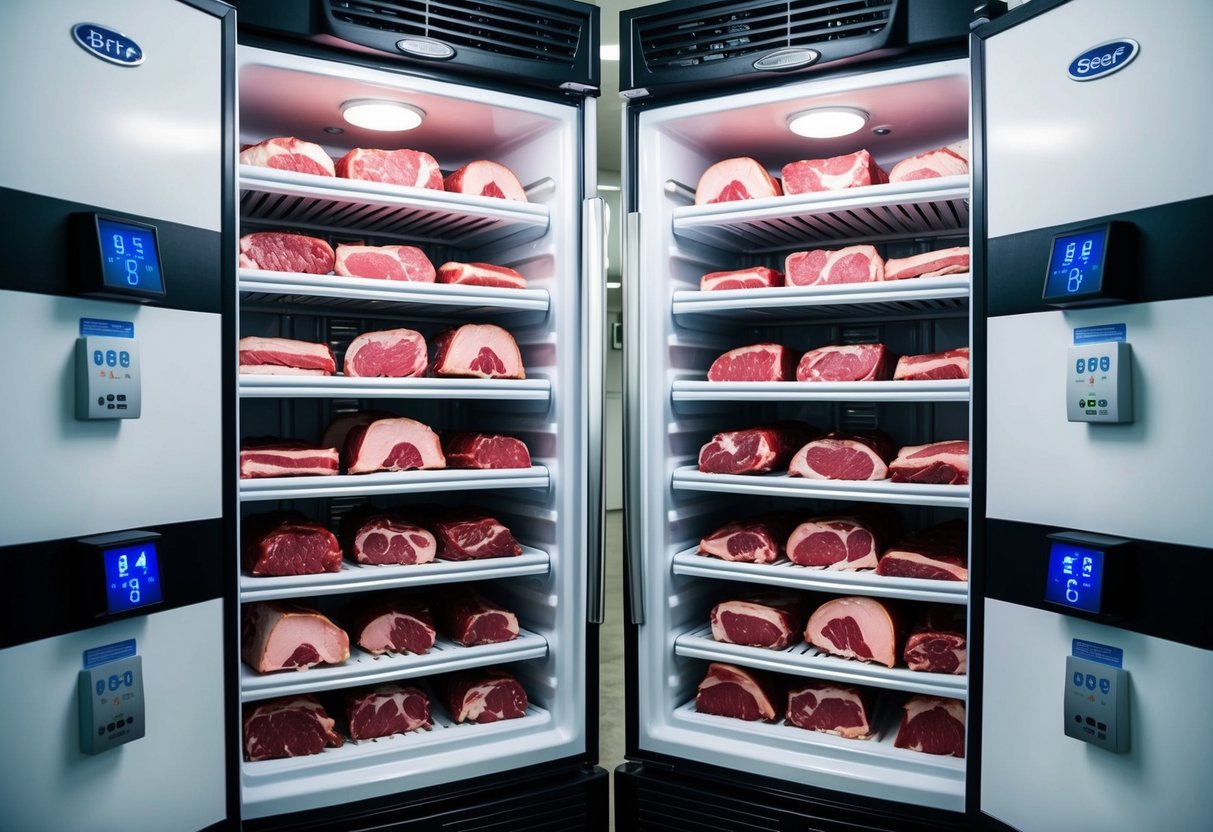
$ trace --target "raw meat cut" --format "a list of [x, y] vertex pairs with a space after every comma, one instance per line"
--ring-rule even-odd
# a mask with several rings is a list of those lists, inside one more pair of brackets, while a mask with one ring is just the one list
[[791, 524], [790, 515], [785, 512], [772, 512], [748, 519], [729, 522], [702, 539], [699, 545], [698, 553], [734, 562], [772, 563], [783, 554], [787, 531]]
[[240, 373], [252, 372], [294, 374], [331, 375], [336, 368], [332, 352], [328, 345], [286, 338], [267, 338], [251, 336], [240, 338], [238, 344]]
[[402, 328], [363, 333], [355, 337], [346, 349], [343, 361], [343, 373], [350, 377], [380, 377], [403, 378], [424, 376], [428, 366], [428, 349], [423, 336], [415, 330]]
[[920, 530], [890, 547], [881, 558], [876, 570], [878, 575], [939, 580], [967, 581], [967, 528], [963, 520], [953, 520]]
[[531, 459], [527, 447], [520, 439], [506, 435], [459, 431], [444, 431], [440, 437], [448, 468], [471, 469], [508, 469], [531, 468]]
[[903, 258], [887, 259], [884, 265], [884, 280], [888, 281], [919, 277], [929, 277], [970, 272], [969, 247], [954, 247], [924, 253]]
[[319, 612], [299, 605], [279, 602], [255, 602], [243, 606], [242, 623], [242, 660], [251, 668], [262, 673], [285, 669], [305, 670], [320, 663], [334, 664], [341, 662], [350, 657], [348, 634]]
[[801, 566], [841, 571], [856, 571], [876, 568], [880, 554], [889, 540], [893, 538], [900, 523], [899, 517], [890, 510], [879, 506], [857, 507], [845, 512], [809, 518], [795, 527], [787, 539], [786, 550], [789, 560]]
[[480, 262], [464, 263], [451, 261], [443, 264], [438, 268], [437, 283], [469, 285], [498, 288], [513, 288], [526, 289], [527, 279], [517, 271], [509, 267]]
[[488, 514], [476, 509], [462, 508], [428, 507], [424, 512], [419, 510], [418, 515], [433, 533], [437, 541], [439, 558], [456, 561], [514, 556], [522, 554], [522, 548], [507, 527]]
[[399, 512], [388, 511], [357, 518], [359, 522], [351, 522], [347, 548], [351, 557], [358, 563], [380, 565], [413, 565], [431, 562], [436, 557], [437, 543], [434, 535]]
[[351, 179], [430, 189], [443, 190], [443, 179], [438, 163], [428, 152], [406, 149], [389, 150], [353, 148], [336, 162], [335, 171], [337, 176]]
[[948, 146], [912, 156], [897, 163], [889, 172], [888, 182], [900, 182], [967, 174], [969, 169], [967, 158], [959, 153], [956, 148]]
[[322, 437], [321, 444], [325, 447], [344, 448], [347, 437], [353, 428], [360, 425], [365, 426], [379, 419], [388, 418], [394, 418], [396, 414], [383, 410], [365, 410], [339, 413], [332, 419], [326, 428]]
[[327, 153], [319, 145], [292, 137], [275, 137], [243, 148], [239, 155], [239, 164], [262, 166], [273, 169], [331, 177], [335, 175], [334, 163]]
[[242, 439], [240, 454], [240, 478], [328, 475], [337, 475], [339, 468], [339, 457], [336, 447], [324, 447], [296, 440], [264, 437]]
[[902, 356], [898, 361], [893, 375], [894, 380], [918, 380], [969, 379], [969, 347], [963, 347], [940, 352], [920, 355]]
[[765, 473], [786, 467], [788, 461], [797, 450], [820, 432], [804, 422], [784, 421], [772, 425], [716, 434], [711, 441], [702, 446], [698, 460], [699, 471], [706, 473], [733, 474], [748, 474]]
[[968, 484], [969, 464], [969, 449], [967, 440], [951, 440], [901, 448], [889, 466], [890, 478], [895, 482], [939, 484]]
[[436, 274], [434, 267], [422, 249], [414, 246], [402, 245], [375, 246], [351, 244], [337, 244], [333, 268], [336, 275], [343, 276], [394, 281], [429, 283], [435, 282]]
[[325, 275], [334, 269], [335, 253], [328, 243], [318, 238], [289, 232], [268, 231], [246, 234], [239, 240], [239, 269], [258, 269], [281, 272]]
[[884, 344], [876, 343], [859, 344], [827, 346], [808, 351], [801, 358], [796, 369], [795, 378], [801, 382], [840, 382], [889, 380], [893, 356]]
[[805, 444], [795, 453], [788, 466], [788, 475], [813, 479], [863, 481], [884, 480], [888, 475], [888, 462], [893, 459], [896, 447], [892, 439], [881, 431], [847, 432], [835, 431]]
[[899, 621], [893, 609], [879, 600], [861, 596], [844, 596], [825, 602], [811, 614], [806, 628], [805, 640], [828, 653], [842, 657], [876, 662], [893, 668], [899, 658], [900, 634]]
[[864, 739], [872, 735], [873, 729], [870, 716], [872, 695], [865, 689], [852, 685], [821, 681], [810, 681], [789, 690], [786, 717], [787, 723], [801, 728], [828, 733], [851, 739]]
[[880, 281], [884, 279], [884, 263], [877, 251], [872, 245], [855, 245], [836, 250], [819, 249], [792, 253], [786, 257], [784, 271], [788, 285], [805, 286], [834, 285]]
[[524, 203], [528, 201], [525, 191], [515, 174], [505, 166], [495, 162], [486, 160], [478, 160], [469, 163], [448, 175], [444, 181], [446, 191], [476, 196], [499, 198]]
[[955, 605], [937, 604], [923, 608], [909, 633], [903, 652], [903, 659], [910, 670], [965, 675], [967, 663], [966, 634], [966, 619], [964, 609]]
[[349, 475], [380, 471], [391, 471], [441, 469], [446, 465], [438, 437], [431, 428], [413, 419], [398, 417], [377, 420], [367, 425], [359, 425], [352, 428], [347, 437], [345, 447], [346, 468]]
[[782, 195], [780, 184], [770, 176], [764, 167], [751, 157], [738, 157], [721, 161], [712, 165], [701, 175], [695, 191], [695, 204], [699, 205], [730, 201], [754, 199]]
[[905, 703], [901, 723], [894, 743], [895, 747], [931, 754], [965, 757], [965, 707], [962, 701], [950, 698], [922, 695], [914, 695]]
[[774, 269], [760, 266], [734, 270], [712, 272], [701, 276], [700, 291], [708, 291], [782, 287], [785, 283], [784, 273]]
[[479, 644], [498, 643], [516, 639], [519, 634], [518, 620], [514, 613], [488, 599], [474, 589], [459, 587], [447, 589], [441, 592], [436, 607], [439, 624], [445, 634], [453, 640], [467, 647]]
[[246, 516], [241, 522], [242, 552], [242, 568], [253, 576], [278, 576], [312, 574], [340, 571], [342, 564], [342, 552], [335, 535], [321, 524], [311, 521], [299, 512], [275, 512]]
[[267, 700], [246, 705], [242, 716], [244, 756], [248, 762], [319, 754], [327, 747], [341, 747], [343, 739], [332, 730], [336, 721], [329, 717], [320, 702], [311, 695], [296, 695]]
[[529, 704], [525, 690], [512, 674], [499, 668], [481, 668], [452, 674], [438, 682], [443, 694], [443, 702], [455, 723], [469, 721], [481, 724], [524, 717]]
[[520, 352], [512, 335], [500, 326], [486, 324], [466, 324], [459, 327], [442, 331], [433, 338], [434, 356], [431, 369], [434, 376], [525, 379], [525, 373]]
[[709, 665], [705, 676], [698, 686], [696, 698], [696, 710], [703, 713], [729, 717], [750, 721], [774, 721], [780, 712], [774, 703], [782, 701], [782, 689], [775, 678], [758, 671], [741, 668], [731, 664], [714, 662]]
[[351, 633], [360, 647], [373, 655], [388, 653], [409, 653], [419, 655], [427, 653], [435, 643], [436, 631], [431, 610], [419, 594], [397, 593], [385, 597], [373, 596], [368, 600], [355, 601], [347, 614], [347, 620], [352, 622]]
[[350, 738], [354, 740], [371, 739], [431, 727], [430, 701], [424, 692], [414, 687], [408, 687], [394, 683], [386, 683], [367, 689], [357, 689], [346, 693], [346, 720]]
[[803, 594], [784, 590], [754, 590], [717, 604], [711, 609], [710, 620], [713, 639], [721, 642], [781, 650], [800, 640], [807, 616], [807, 604]]
[[790, 195], [812, 192], [839, 190], [889, 182], [888, 177], [866, 149], [852, 153], [824, 159], [801, 160], [784, 165], [781, 172], [784, 191]]
[[791, 381], [795, 376], [796, 356], [788, 348], [778, 344], [764, 343], [736, 348], [725, 353], [716, 358], [709, 369], [707, 376], [708, 380], [720, 382], [725, 381], [739, 382], [750, 381]]

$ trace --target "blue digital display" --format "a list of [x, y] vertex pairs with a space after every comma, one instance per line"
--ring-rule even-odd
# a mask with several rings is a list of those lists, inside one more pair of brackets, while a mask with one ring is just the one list
[[1045, 597], [1048, 602], [1090, 613], [1100, 613], [1102, 604], [1105, 552], [1100, 549], [1081, 546], [1066, 542], [1052, 541], [1050, 549]]
[[102, 550], [106, 583], [107, 613], [118, 613], [161, 602], [162, 596], [156, 541], [145, 541], [137, 544]]
[[1097, 228], [1054, 238], [1044, 293], [1045, 300], [1079, 299], [1099, 296], [1103, 288], [1105, 255], [1107, 246], [1108, 227]]
[[155, 227], [123, 222], [97, 217], [97, 229], [101, 262], [102, 282], [106, 290], [136, 294], [163, 295], [165, 291], [158, 249]]

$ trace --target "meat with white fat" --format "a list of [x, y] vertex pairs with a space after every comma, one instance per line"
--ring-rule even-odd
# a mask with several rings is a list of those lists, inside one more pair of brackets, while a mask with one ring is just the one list
[[448, 175], [443, 182], [446, 191], [469, 195], [496, 198], [526, 203], [528, 201], [525, 190], [515, 174], [507, 167], [494, 161], [484, 160], [475, 160]]
[[321, 753], [326, 747], [341, 747], [344, 741], [334, 730], [335, 720], [329, 717], [321, 703], [312, 695], [296, 695], [265, 700], [245, 705], [242, 717], [244, 759], [251, 762], [263, 760], [315, 755]]
[[967, 669], [966, 617], [964, 608], [956, 605], [934, 604], [921, 609], [912, 626], [903, 650], [903, 658], [908, 668], [913, 671], [964, 675]]
[[437, 552], [437, 541], [431, 532], [412, 521], [408, 515], [399, 511], [384, 511], [366, 514], [360, 512], [347, 523], [344, 536], [348, 542], [347, 550], [351, 559], [360, 564], [377, 565], [416, 565], [433, 561]]
[[920, 277], [930, 277], [966, 273], [970, 271], [970, 261], [969, 248], [965, 246], [940, 249], [902, 258], [886, 259], [884, 266], [884, 280], [888, 281]]
[[965, 379], [969, 378], [969, 347], [963, 347], [935, 353], [899, 357], [893, 376], [894, 380], [932, 380]]
[[526, 289], [528, 280], [518, 271], [509, 267], [480, 262], [465, 263], [450, 261], [439, 266], [437, 273], [437, 283], [453, 284], [500, 288], [511, 288]]
[[346, 470], [350, 475], [382, 471], [425, 470], [445, 468], [446, 464], [438, 436], [431, 428], [415, 420], [403, 417], [378, 419], [368, 425], [355, 426], [347, 437], [345, 447]]
[[500, 326], [488, 324], [466, 324], [456, 328], [444, 330], [433, 338], [433, 352], [432, 371], [435, 376], [513, 379], [525, 379], [526, 375], [519, 349], [512, 335]]
[[774, 721], [783, 710], [776, 703], [782, 704], [782, 686], [776, 678], [762, 672], [725, 663], [713, 662], [708, 667], [706, 674], [697, 687], [696, 708], [697, 712], [751, 721]]
[[339, 457], [337, 449], [291, 439], [282, 439], [267, 437], [242, 439], [239, 457], [241, 478], [252, 478], [298, 476], [324, 476], [339, 474]]
[[799, 360], [795, 374], [796, 380], [803, 382], [832, 382], [877, 381], [889, 379], [893, 355], [883, 343], [862, 343], [858, 344], [825, 346], [808, 351]]
[[240, 373], [287, 374], [331, 375], [337, 367], [329, 345], [294, 339], [248, 336], [239, 339], [238, 350]]
[[967, 581], [967, 526], [963, 520], [951, 520], [918, 531], [892, 545], [883, 554], [877, 567], [877, 574], [892, 577], [902, 577], [937, 580]]
[[967, 484], [969, 473], [969, 445], [967, 440], [950, 440], [901, 448], [889, 466], [890, 478], [895, 482], [930, 484]]
[[334, 169], [337, 176], [350, 179], [429, 189], [443, 190], [443, 178], [437, 161], [427, 152], [408, 149], [389, 150], [366, 148], [353, 148], [337, 162]]
[[292, 137], [274, 137], [243, 148], [239, 155], [239, 164], [265, 167], [278, 170], [331, 177], [335, 175], [334, 163], [327, 153], [319, 145]]
[[894, 668], [900, 656], [900, 627], [896, 610], [884, 602], [864, 596], [844, 596], [827, 601], [816, 609], [809, 618], [805, 633], [805, 640], [822, 650], [836, 656], [878, 663]]
[[256, 602], [243, 605], [242, 621], [241, 657], [244, 663], [257, 672], [263, 673], [286, 669], [305, 670], [316, 665], [340, 663], [349, 657], [349, 638], [347, 633], [318, 611], [292, 603], [276, 602]]
[[714, 382], [746, 382], [789, 381], [795, 378], [797, 357], [791, 350], [780, 344], [762, 343], [732, 349], [716, 358], [708, 370], [707, 379]]
[[713, 640], [722, 642], [778, 650], [782, 650], [801, 639], [807, 616], [807, 605], [803, 594], [785, 590], [771, 589], [750, 591], [717, 603], [710, 612], [710, 623]]
[[807, 443], [796, 452], [789, 463], [788, 472], [790, 476], [822, 480], [871, 481], [886, 479], [889, 471], [888, 462], [893, 459], [896, 446], [891, 437], [879, 430], [846, 432], [835, 431]]
[[771, 512], [747, 519], [730, 521], [701, 539], [698, 550], [700, 554], [716, 557], [726, 561], [758, 563], [772, 563], [784, 553], [784, 542], [791, 524], [791, 515], [786, 512]]
[[902, 719], [894, 743], [895, 747], [931, 754], [960, 757], [965, 757], [965, 705], [961, 700], [920, 694], [911, 697], [904, 705]]
[[792, 195], [812, 192], [831, 191], [885, 183], [889, 178], [865, 148], [853, 153], [822, 159], [814, 159], [795, 161], [784, 166], [781, 172], [784, 192]]
[[759, 474], [785, 468], [793, 453], [820, 432], [806, 423], [794, 421], [784, 421], [775, 424], [741, 430], [718, 433], [699, 450], [698, 470], [705, 473], [732, 474]]
[[500, 720], [521, 718], [525, 716], [529, 703], [525, 689], [513, 674], [499, 668], [481, 668], [452, 674], [439, 680], [438, 685], [442, 692], [444, 704], [454, 722], [492, 723]]
[[448, 468], [471, 469], [519, 469], [531, 467], [531, 459], [527, 447], [523, 441], [513, 436], [470, 431], [443, 431], [440, 439]]
[[852, 685], [816, 680], [795, 685], [789, 692], [786, 719], [787, 723], [800, 728], [827, 733], [850, 739], [866, 739], [874, 733], [871, 716], [873, 697], [867, 689]]
[[424, 337], [417, 331], [405, 328], [362, 333], [352, 340], [346, 350], [343, 361], [343, 373], [349, 377], [373, 377], [407, 378], [424, 376], [428, 367], [428, 349]]
[[901, 182], [968, 174], [969, 167], [967, 158], [958, 153], [956, 148], [948, 146], [912, 156], [899, 162], [890, 170], [888, 178], [890, 182]]
[[249, 574], [255, 576], [278, 576], [315, 574], [340, 571], [342, 564], [342, 551], [335, 535], [321, 524], [310, 520], [300, 512], [273, 511], [244, 517], [241, 522], [241, 540], [242, 568]]
[[516, 639], [520, 633], [517, 615], [503, 606], [487, 598], [480, 592], [469, 587], [458, 586], [445, 588], [439, 592], [435, 606], [438, 621], [444, 634], [454, 641], [468, 647], [479, 644], [500, 643]]
[[695, 204], [700, 205], [740, 200], [757, 199], [781, 195], [782, 191], [779, 182], [772, 178], [763, 166], [751, 157], [738, 157], [723, 160], [712, 165], [701, 175], [695, 191]]
[[805, 286], [837, 285], [880, 281], [884, 280], [884, 263], [876, 249], [872, 245], [861, 244], [834, 250], [819, 249], [795, 252], [786, 256], [784, 271], [788, 285]]
[[714, 291], [780, 287], [785, 285], [784, 273], [767, 267], [757, 266], [734, 270], [718, 271], [705, 274], [701, 277], [700, 291]]
[[376, 595], [354, 600], [347, 611], [345, 619], [353, 624], [350, 631], [359, 647], [372, 654], [398, 653], [425, 654], [434, 646], [436, 635], [435, 623], [430, 607], [420, 594], [394, 593], [383, 597]]
[[434, 267], [423, 250], [415, 246], [403, 245], [390, 245], [376, 246], [356, 244], [338, 244], [335, 251], [333, 269], [336, 275], [350, 277], [402, 282], [435, 283], [436, 273]]
[[428, 696], [418, 688], [392, 683], [385, 683], [369, 688], [358, 688], [345, 693], [347, 729], [352, 740], [373, 739], [432, 727], [431, 706]]
[[900, 517], [889, 508], [882, 506], [856, 506], [844, 512], [821, 515], [806, 519], [794, 528], [787, 539], [786, 552], [792, 562], [805, 567], [841, 571], [853, 571], [875, 569], [884, 546], [895, 536], [900, 524]]
[[417, 511], [417, 516], [433, 533], [437, 541], [439, 558], [457, 561], [516, 556], [522, 554], [522, 548], [509, 529], [492, 515], [478, 509], [465, 507], [451, 508], [433, 506]]
[[332, 271], [335, 264], [335, 253], [327, 242], [319, 238], [295, 233], [275, 231], [248, 233], [240, 238], [238, 264], [240, 269], [257, 269], [280, 272], [324, 275]]

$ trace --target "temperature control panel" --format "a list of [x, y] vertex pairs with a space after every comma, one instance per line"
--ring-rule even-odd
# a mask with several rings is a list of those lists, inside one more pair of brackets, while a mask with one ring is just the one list
[[1071, 655], [1066, 657], [1066, 677], [1063, 708], [1064, 716], [1065, 735], [1120, 754], [1129, 750], [1129, 737], [1128, 676], [1126, 670]]
[[97, 336], [85, 336], [77, 339], [76, 364], [76, 417], [80, 420], [113, 419], [137, 419], [141, 412], [141, 380], [138, 342], [133, 338], [116, 338]]
[[1124, 341], [1097, 342], [1070, 346], [1067, 353], [1068, 381], [1066, 388], [1068, 421], [1078, 421], [1108, 423], [1133, 423], [1132, 352], [1130, 345]]
[[141, 656], [134, 655], [81, 670], [78, 681], [81, 751], [88, 754], [100, 753], [145, 736], [145, 712]]

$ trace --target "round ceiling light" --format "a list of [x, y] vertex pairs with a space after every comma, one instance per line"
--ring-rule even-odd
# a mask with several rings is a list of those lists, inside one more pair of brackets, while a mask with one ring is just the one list
[[406, 131], [419, 127], [425, 116], [424, 111], [419, 108], [399, 102], [385, 100], [360, 99], [344, 102], [341, 106], [341, 111], [345, 121], [352, 125], [366, 129], [378, 131]]
[[788, 127], [795, 134], [811, 138], [833, 138], [851, 134], [861, 129], [867, 122], [870, 114], [857, 108], [841, 107], [827, 107], [798, 112], [788, 117]]

